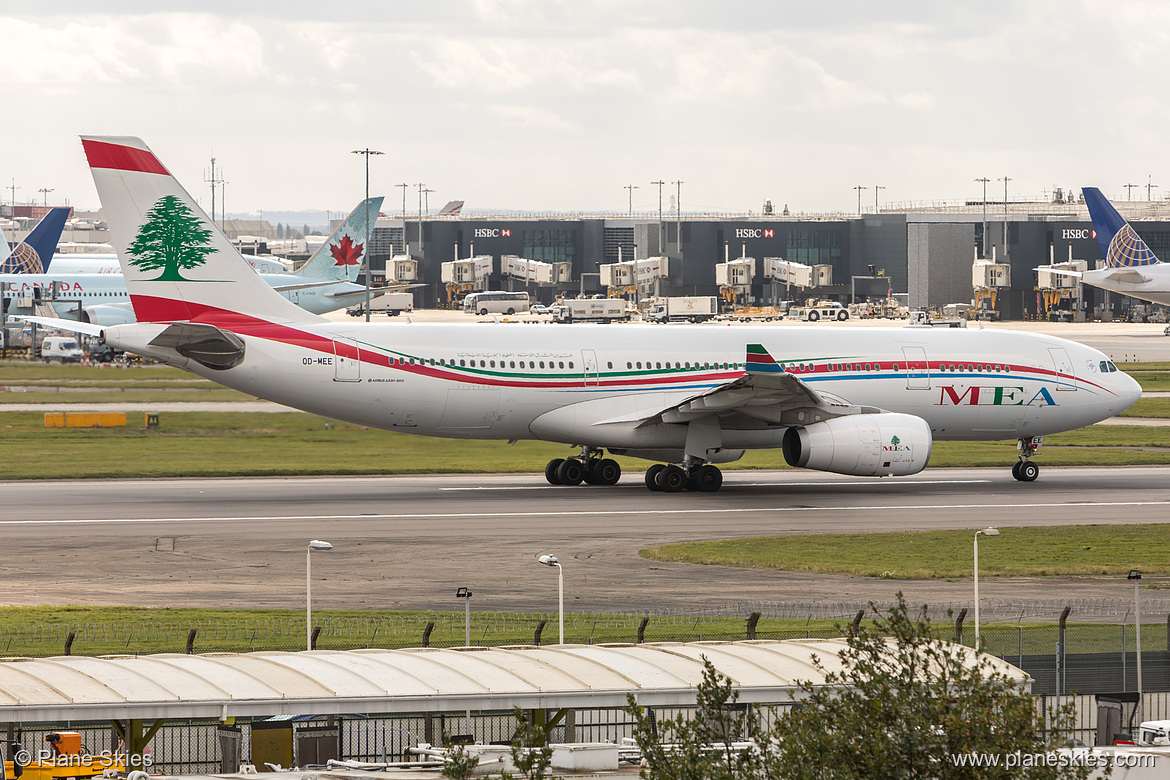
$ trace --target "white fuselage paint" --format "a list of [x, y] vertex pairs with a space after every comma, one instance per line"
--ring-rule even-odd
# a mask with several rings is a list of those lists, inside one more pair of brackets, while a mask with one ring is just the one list
[[[605, 423], [650, 415], [743, 375], [746, 344], [761, 343], [777, 361], [815, 390], [858, 404], [922, 417], [938, 440], [1000, 440], [1072, 430], [1116, 414], [1140, 397], [1140, 387], [1097, 350], [1059, 338], [1010, 331], [894, 328], [731, 326], [436, 324], [322, 324], [264, 325], [264, 337], [246, 334], [244, 362], [226, 371], [210, 370], [192, 361], [178, 364], [214, 381], [266, 399], [355, 424], [422, 435], [476, 439], [547, 439], [577, 445], [632, 448], [681, 447], [687, 425], [658, 423], [639, 428], [637, 444], [630, 447], [630, 426]], [[723, 448], [779, 447], [785, 428], [737, 414], [722, 419]], [[144, 345], [167, 325], [155, 323], [108, 328], [104, 335], [111, 345], [177, 361]], [[555, 410], [562, 421], [566, 407], [590, 402], [571, 435], [541, 436], [538, 418]]]

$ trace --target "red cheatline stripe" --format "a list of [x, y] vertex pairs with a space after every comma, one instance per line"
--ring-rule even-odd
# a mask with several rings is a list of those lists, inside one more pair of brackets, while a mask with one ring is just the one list
[[83, 145], [90, 167], [170, 175], [165, 168], [150, 151], [93, 140], [83, 140]]

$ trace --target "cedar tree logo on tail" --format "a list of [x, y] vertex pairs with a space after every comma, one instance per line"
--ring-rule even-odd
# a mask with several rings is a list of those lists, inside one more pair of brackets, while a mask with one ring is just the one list
[[348, 235], [344, 235], [337, 243], [331, 246], [329, 250], [335, 261], [335, 266], [345, 266], [347, 279], [348, 278], [350, 266], [358, 266], [364, 254], [364, 245], [353, 241]]
[[208, 244], [213, 235], [178, 197], [167, 195], [160, 199], [147, 214], [147, 219], [128, 250], [133, 259], [130, 264], [142, 270], [162, 269], [161, 275], [149, 281], [204, 281], [189, 279], [181, 275], [180, 270], [197, 268], [207, 262], [207, 257], [216, 250]]

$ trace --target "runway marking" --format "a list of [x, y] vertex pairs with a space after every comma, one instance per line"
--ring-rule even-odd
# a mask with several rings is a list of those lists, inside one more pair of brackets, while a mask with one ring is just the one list
[[[669, 514], [673, 516], [763, 513], [814, 512], [850, 513], [884, 511], [925, 511], [987, 509], [1024, 509], [1053, 508], [1170, 506], [1170, 501], [1136, 501], [1132, 502], [1062, 502], [981, 504], [853, 506], [806, 506], [784, 507], [626, 510], [602, 510], [587, 513], [593, 516], [616, 516]], [[74, 519], [48, 520], [1, 520], [0, 526], [23, 525], [137, 524], [142, 523], [187, 523], [225, 521], [374, 520], [485, 518], [521, 518], [580, 517], [581, 511], [541, 511], [537, 512], [504, 512], [482, 513], [471, 512], [289, 516], [229, 516], [207, 517]]]
[[[878, 483], [871, 480], [854, 482], [782, 482], [770, 483], [748, 482], [729, 482], [728, 484], [737, 487], [832, 487], [873, 486]], [[564, 486], [547, 484], [549, 485], [515, 486], [476, 486], [454, 487], [440, 487], [439, 491], [493, 491], [516, 490], [542, 490], [559, 489]], [[974, 479], [972, 480], [922, 480], [918, 481], [898, 480], [889, 484], [906, 485], [949, 485], [986, 484], [993, 481], [989, 479]]]

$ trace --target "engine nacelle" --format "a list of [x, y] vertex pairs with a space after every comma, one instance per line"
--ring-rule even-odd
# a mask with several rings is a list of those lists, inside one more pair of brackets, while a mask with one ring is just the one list
[[137, 322], [131, 303], [112, 304], [99, 304], [83, 308], [80, 318], [81, 321], [103, 326], [110, 326]]
[[785, 433], [782, 449], [786, 462], [791, 466], [856, 476], [903, 476], [918, 473], [926, 466], [932, 450], [932, 436], [929, 424], [920, 417], [898, 413], [879, 413], [844, 416], [809, 425], [790, 428]]

